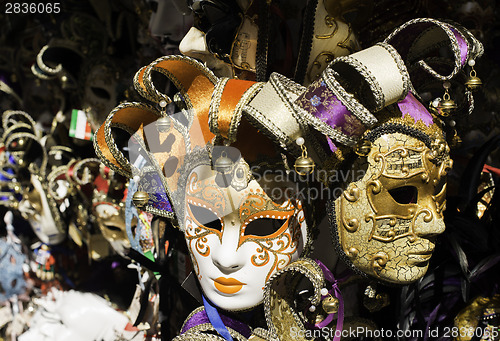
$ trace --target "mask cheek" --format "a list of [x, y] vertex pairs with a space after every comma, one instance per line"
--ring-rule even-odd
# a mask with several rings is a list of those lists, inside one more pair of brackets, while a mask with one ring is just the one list
[[208, 231], [199, 229], [190, 229], [188, 223], [185, 233], [185, 238], [189, 253], [193, 264], [194, 270], [200, 281], [204, 276], [204, 274], [208, 274], [213, 264], [211, 255], [214, 249], [220, 242], [218, 236]]

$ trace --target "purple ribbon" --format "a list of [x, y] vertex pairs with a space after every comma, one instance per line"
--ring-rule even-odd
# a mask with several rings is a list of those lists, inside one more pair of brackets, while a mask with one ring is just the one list
[[468, 45], [468, 43], [458, 31], [451, 27], [449, 27], [453, 33], [457, 40], [459, 46], [461, 62], [461, 66], [464, 66], [467, 61]]
[[[302, 94], [297, 98], [296, 103], [302, 108], [307, 111], [320, 120], [334, 129], [339, 129], [344, 135], [357, 137], [361, 135], [366, 129], [361, 121], [347, 109], [347, 108], [327, 86], [321, 78], [314, 82], [308, 87], [307, 91]], [[333, 152], [337, 147], [329, 145]]]
[[[339, 309], [337, 313], [333, 313], [328, 315], [323, 321], [314, 325], [317, 328], [322, 328], [328, 325], [333, 319], [335, 314], [337, 314], [336, 332], [338, 330], [343, 331], [344, 311], [344, 304], [342, 295], [340, 290], [338, 287], [338, 283], [341, 281], [335, 279], [332, 272], [319, 260], [315, 259], [316, 263], [318, 264], [322, 271], [324, 275], [326, 280], [332, 284], [332, 288], [329, 290], [327, 295], [322, 296], [322, 300], [323, 299], [329, 296], [333, 293], [339, 302]], [[340, 333], [335, 332], [334, 341], [340, 340]], [[345, 278], [341, 279], [344, 280]]]
[[[223, 324], [228, 327], [238, 332], [245, 337], [248, 338], [251, 336], [251, 331], [249, 327], [244, 323], [240, 321], [231, 318], [219, 313], [220, 318]], [[207, 323], [212, 323], [206, 311], [202, 310], [191, 317], [184, 325], [181, 331], [181, 335], [185, 333], [195, 326]]]
[[414, 96], [411, 92], [408, 92], [407, 96], [401, 101], [397, 103], [398, 106], [402, 114], [402, 118], [403, 116], [408, 115], [413, 118], [415, 124], [420, 120], [427, 126], [433, 125], [433, 117], [429, 112]]

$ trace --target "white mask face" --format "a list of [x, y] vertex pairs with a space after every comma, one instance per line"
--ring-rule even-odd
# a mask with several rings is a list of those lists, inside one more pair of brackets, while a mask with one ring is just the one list
[[262, 302], [264, 287], [270, 276], [298, 258], [303, 248], [303, 244], [306, 237], [306, 224], [302, 204], [295, 200], [286, 200], [281, 203], [273, 202], [256, 180], [251, 180], [246, 188], [237, 190], [231, 186], [222, 188], [216, 184], [216, 172], [209, 166], [203, 165], [197, 167], [190, 173], [186, 190], [184, 226], [186, 242], [194, 264], [196, 274], [206, 297], [217, 306], [226, 310], [241, 310], [253, 307]]

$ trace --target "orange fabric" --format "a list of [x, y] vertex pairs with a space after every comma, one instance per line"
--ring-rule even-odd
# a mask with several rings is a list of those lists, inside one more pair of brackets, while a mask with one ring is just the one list
[[125, 171], [125, 170], [116, 159], [112, 154], [107, 145], [105, 140], [104, 127], [104, 123], [97, 131], [95, 135], [96, 140], [100, 150], [105, 159], [116, 167]]
[[[143, 129], [143, 125], [155, 122], [158, 117], [154, 112], [146, 110], [148, 109], [144, 107], [129, 106], [131, 107], [125, 107], [117, 111], [112, 118], [112, 123], [116, 123], [123, 124], [135, 131], [137, 131], [144, 138]], [[112, 164], [118, 168], [127, 171], [118, 161], [114, 156], [105, 140], [105, 122], [98, 130], [95, 137], [100, 150], [104, 157]]]
[[155, 67], [166, 69], [169, 73], [175, 77], [176, 86], [185, 91], [190, 102], [200, 123], [200, 127], [203, 134], [203, 140], [195, 141], [191, 141], [198, 145], [204, 145], [208, 141], [212, 139], [215, 135], [210, 132], [208, 125], [208, 115], [211, 97], [214, 90], [214, 84], [203, 70], [190, 63], [185, 60], [167, 59], [155, 65]]
[[228, 134], [231, 124], [232, 119], [234, 114], [234, 110], [238, 104], [241, 98], [244, 94], [255, 82], [242, 80], [231, 79], [227, 82], [222, 94], [220, 103], [219, 107], [218, 120], [218, 126], [219, 132], [223, 137], [228, 138]]

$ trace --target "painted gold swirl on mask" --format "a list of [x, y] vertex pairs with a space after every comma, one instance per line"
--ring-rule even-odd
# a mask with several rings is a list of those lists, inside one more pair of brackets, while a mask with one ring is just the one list
[[256, 254], [251, 256], [251, 262], [254, 266], [259, 267], [263, 266], [269, 263], [272, 257], [274, 258], [273, 263], [266, 277], [266, 282], [272, 274], [282, 269], [292, 261], [292, 257], [296, 252], [299, 244], [301, 227], [305, 222], [305, 218], [301, 203], [298, 201], [296, 209], [292, 201], [288, 201], [280, 207], [286, 207], [293, 208], [293, 213], [287, 219], [287, 220], [279, 230], [271, 235], [266, 237], [246, 236], [244, 241], [251, 241], [257, 244]]
[[208, 207], [211, 207], [214, 212], [225, 212], [226, 208], [226, 201], [223, 193], [221, 189], [213, 183], [213, 177], [208, 177], [210, 178], [200, 180], [198, 175], [195, 171], [188, 177], [186, 192], [187, 190], [187, 198], [192, 199], [198, 199], [198, 203], [199, 202]]

